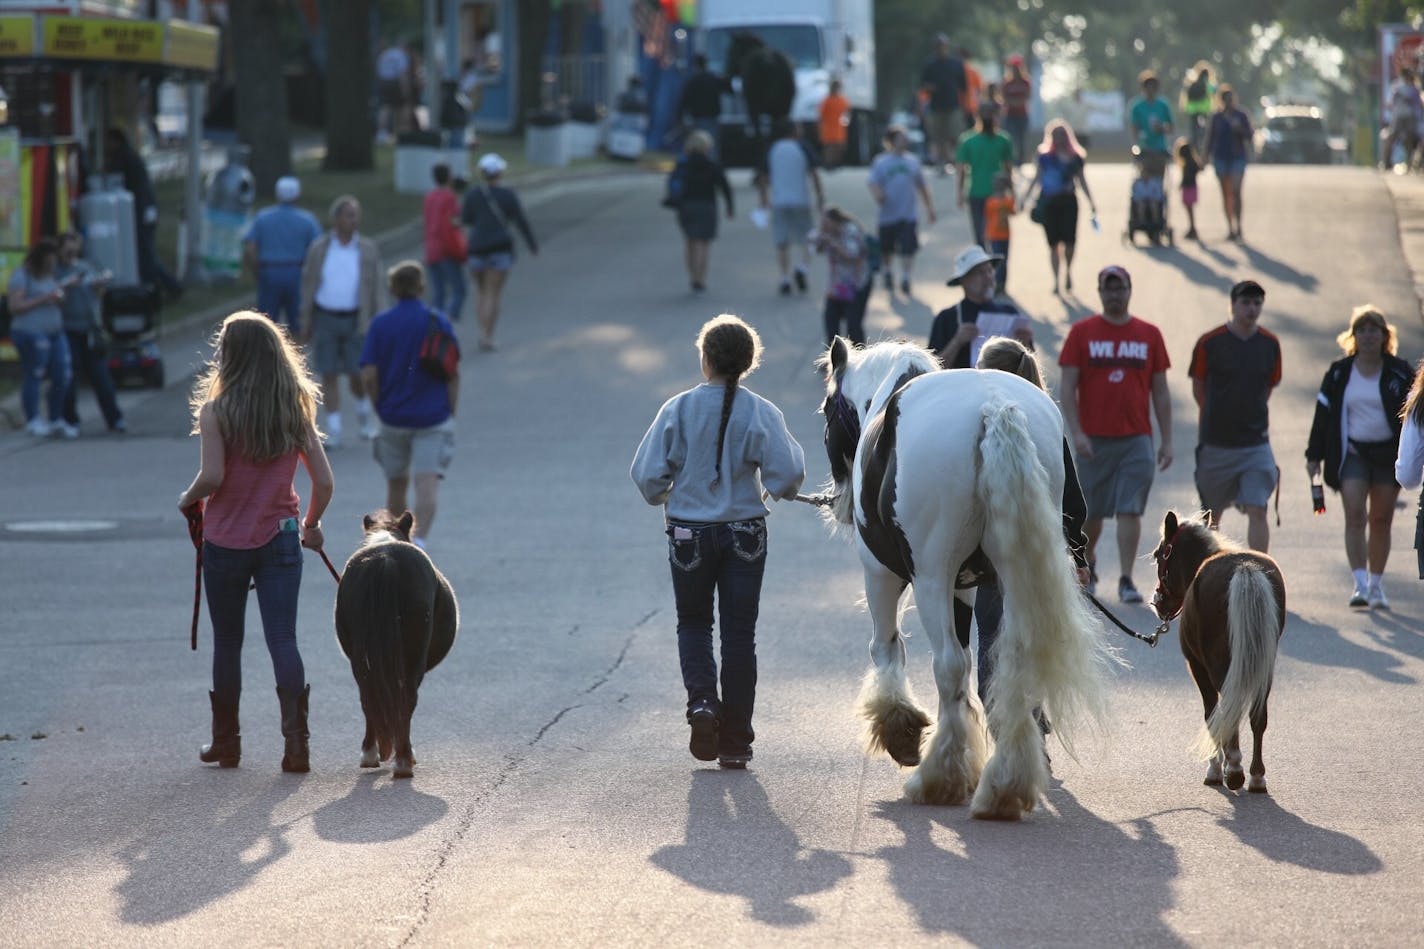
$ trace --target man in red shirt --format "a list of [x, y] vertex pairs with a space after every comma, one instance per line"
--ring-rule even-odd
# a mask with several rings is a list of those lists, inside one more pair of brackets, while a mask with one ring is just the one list
[[[1141, 518], [1156, 470], [1167, 470], [1173, 459], [1170, 397], [1165, 374], [1171, 363], [1160, 330], [1128, 312], [1132, 280], [1125, 269], [1111, 265], [1100, 272], [1098, 282], [1102, 313], [1074, 324], [1060, 352], [1062, 406], [1088, 508], [1084, 529], [1089, 544], [1090, 590], [1096, 592], [1096, 546], [1105, 517], [1115, 518], [1120, 562], [1119, 597], [1123, 603], [1142, 603], [1142, 596], [1131, 581], [1141, 533]], [[1154, 463], [1151, 417], [1155, 413], [1159, 437]]]
[[432, 177], [435, 186], [423, 198], [423, 212], [425, 260], [432, 284], [431, 306], [454, 321], [459, 321], [466, 290], [462, 271], [466, 257], [465, 239], [460, 227], [460, 200], [451, 186], [452, 176], [448, 165], [441, 163], [432, 167]]

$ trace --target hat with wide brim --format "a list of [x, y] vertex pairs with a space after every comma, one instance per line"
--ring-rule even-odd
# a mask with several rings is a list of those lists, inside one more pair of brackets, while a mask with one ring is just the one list
[[998, 263], [1004, 259], [1002, 256], [991, 254], [978, 245], [971, 245], [963, 250], [955, 257], [951, 277], [945, 282], [950, 286], [958, 286], [964, 277], [976, 267], [986, 262]]
[[488, 153], [481, 157], [478, 162], [479, 170], [487, 176], [496, 176], [501, 174], [507, 169], [507, 163], [502, 157], [494, 153]]

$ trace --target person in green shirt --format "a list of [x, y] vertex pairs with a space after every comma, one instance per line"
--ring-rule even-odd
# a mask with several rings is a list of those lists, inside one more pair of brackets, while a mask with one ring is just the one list
[[1160, 84], [1157, 75], [1150, 70], [1145, 70], [1138, 76], [1143, 95], [1133, 104], [1130, 115], [1131, 124], [1136, 135], [1137, 144], [1143, 152], [1153, 152], [1165, 155], [1169, 152], [1169, 138], [1173, 130], [1173, 119], [1170, 107], [1159, 95]]
[[959, 138], [956, 155], [958, 170], [958, 206], [962, 208], [968, 203], [970, 218], [976, 245], [985, 246], [985, 203], [993, 194], [995, 177], [1000, 174], [1013, 174], [1013, 145], [1011, 139], [997, 128], [997, 105], [986, 101], [980, 108], [976, 127]]

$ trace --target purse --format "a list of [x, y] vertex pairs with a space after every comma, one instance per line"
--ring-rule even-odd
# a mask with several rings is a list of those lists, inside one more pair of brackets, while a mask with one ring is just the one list
[[468, 258], [468, 241], [465, 233], [460, 227], [453, 227], [449, 233], [446, 252], [448, 257], [462, 263], [466, 262]]
[[1042, 199], [1039, 199], [1030, 210], [1029, 216], [1031, 221], [1036, 224], [1042, 225], [1045, 220], [1045, 213]]
[[428, 317], [427, 329], [418, 352], [417, 362], [420, 368], [438, 382], [448, 382], [457, 375], [460, 356], [458, 344], [454, 337], [445, 331], [432, 312]]

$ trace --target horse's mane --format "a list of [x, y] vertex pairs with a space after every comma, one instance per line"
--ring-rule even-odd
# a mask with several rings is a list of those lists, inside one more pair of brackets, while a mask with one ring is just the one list
[[1183, 535], [1202, 546], [1208, 555], [1220, 552], [1233, 552], [1247, 549], [1240, 543], [1224, 535], [1218, 530], [1213, 530], [1201, 519], [1178, 518], [1178, 540]]
[[[863, 347], [849, 347], [846, 374], [853, 372], [878, 381], [890, 378], [896, 378], [911, 370], [918, 370], [917, 374], [935, 371], [940, 368], [938, 361], [930, 351], [921, 345], [903, 340], [890, 340]], [[816, 358], [815, 365], [826, 378], [827, 394], [833, 393], [839, 382], [829, 373], [831, 356], [829, 350]]]

